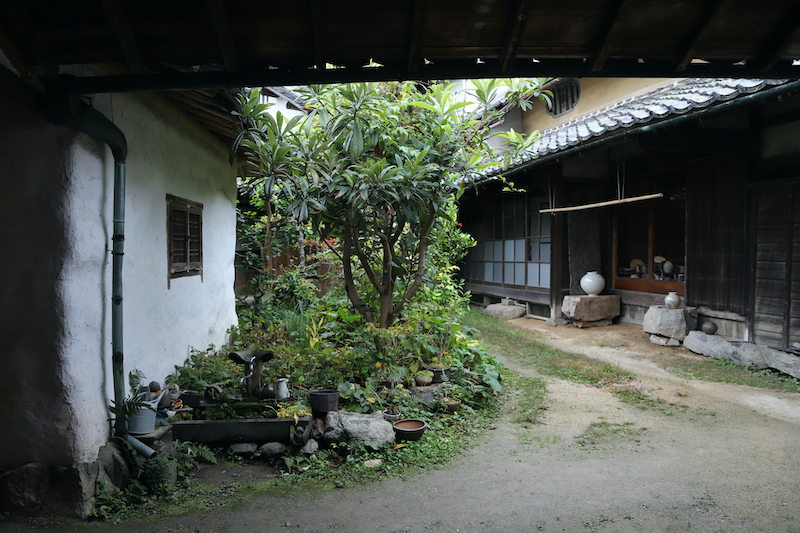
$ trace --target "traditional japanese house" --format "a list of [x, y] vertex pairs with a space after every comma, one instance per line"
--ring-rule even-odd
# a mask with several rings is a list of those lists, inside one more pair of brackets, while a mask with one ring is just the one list
[[546, 109], [541, 104], [522, 116], [526, 134], [540, 129], [540, 137], [527, 154], [503, 173], [522, 193], [504, 193], [498, 181], [488, 181], [462, 197], [461, 222], [478, 243], [464, 260], [463, 277], [476, 302], [488, 303], [504, 297], [528, 303], [531, 313], [559, 322], [564, 294], [583, 294], [578, 280], [589, 270], [598, 270], [606, 279], [605, 293], [621, 296], [621, 323], [640, 324], [649, 306], [664, 303], [664, 295], [675, 290], [686, 305], [697, 307], [699, 316], [714, 319], [724, 336], [784, 348], [800, 340], [800, 93], [799, 82], [749, 79], [613, 80], [558, 79], [553, 87], [554, 103]]

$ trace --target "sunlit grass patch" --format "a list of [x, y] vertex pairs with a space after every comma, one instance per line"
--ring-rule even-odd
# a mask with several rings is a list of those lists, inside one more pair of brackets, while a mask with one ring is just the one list
[[537, 333], [516, 330], [501, 321], [487, 316], [479, 311], [472, 310], [465, 317], [464, 324], [479, 330], [479, 338], [489, 350], [494, 350], [529, 364], [541, 374], [579, 383], [591, 384], [598, 387], [602, 387], [614, 384], [622, 384], [630, 382], [636, 376], [609, 363], [566, 351], [553, 349], [544, 344]]

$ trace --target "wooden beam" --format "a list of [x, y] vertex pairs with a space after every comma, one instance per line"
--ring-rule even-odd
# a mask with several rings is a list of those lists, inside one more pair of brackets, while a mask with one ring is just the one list
[[312, 7], [311, 11], [312, 17], [313, 39], [313, 44], [315, 59], [315, 64], [318, 71], [326, 71], [325, 43], [323, 38], [325, 38], [323, 25], [324, 19], [323, 4], [322, 0], [312, 0]]
[[208, 4], [211, 14], [217, 37], [226, 67], [227, 72], [237, 72], [238, 64], [233, 38], [224, 4], [221, 0], [208, 0]]
[[142, 74], [144, 71], [144, 64], [136, 38], [123, 9], [118, 0], [102, 0], [103, 7], [110, 22], [115, 35], [131, 70], [135, 74]]
[[511, 71], [525, 26], [527, 20], [528, 8], [527, 0], [516, 0], [515, 4], [512, 9], [511, 17], [507, 27], [504, 45], [500, 55], [501, 71], [506, 72]]
[[411, 18], [408, 54], [408, 63], [407, 68], [409, 72], [417, 72], [420, 61], [420, 49], [423, 21], [424, 6], [425, 0], [413, 0], [413, 6]]
[[679, 60], [676, 68], [676, 72], [683, 72], [695, 56], [696, 52], [702, 45], [706, 37], [730, 5], [731, 0], [717, 0], [706, 12], [703, 17], [694, 28], [692, 32], [682, 48], [682, 51], [678, 54]]
[[33, 25], [22, 7], [17, 0], [5, 0], [0, 3], [0, 10], [3, 14], [17, 31], [17, 35], [27, 49], [27, 52], [33, 57], [37, 64], [48, 77], [54, 77], [58, 75], [59, 67], [53, 59], [46, 45]]
[[611, 38], [618, 30], [620, 26], [620, 15], [629, 0], [617, 0], [608, 11], [601, 30], [601, 38], [596, 42], [595, 50], [590, 61], [592, 71], [597, 72], [601, 71], [609, 55], [611, 46]]
[[775, 32], [775, 37], [768, 45], [765, 52], [760, 60], [761, 67], [760, 71], [764, 73], [772, 69], [791, 45], [797, 41], [800, 34], [800, 1], [797, 1], [790, 12], [784, 19], [785, 22], [779, 30]]

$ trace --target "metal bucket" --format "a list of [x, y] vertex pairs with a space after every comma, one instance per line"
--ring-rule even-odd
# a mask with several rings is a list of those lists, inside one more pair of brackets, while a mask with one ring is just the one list
[[[162, 396], [165, 394], [166, 390], [162, 390], [161, 394], [152, 400], [148, 400], [143, 403], [148, 407], [144, 407], [131, 417], [129, 424], [129, 433], [136, 434], [144, 434], [153, 432], [155, 429], [155, 422], [157, 413], [156, 408]], [[141, 393], [140, 396], [143, 396], [147, 393]]]

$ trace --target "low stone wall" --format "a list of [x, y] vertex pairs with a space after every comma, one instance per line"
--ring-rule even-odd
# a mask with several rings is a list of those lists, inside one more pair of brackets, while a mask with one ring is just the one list
[[693, 352], [722, 360], [729, 360], [736, 364], [744, 366], [753, 366], [757, 369], [771, 368], [800, 379], [800, 357], [775, 349], [744, 342], [731, 342], [719, 335], [708, 335], [699, 331], [691, 331], [684, 340], [684, 346]]

